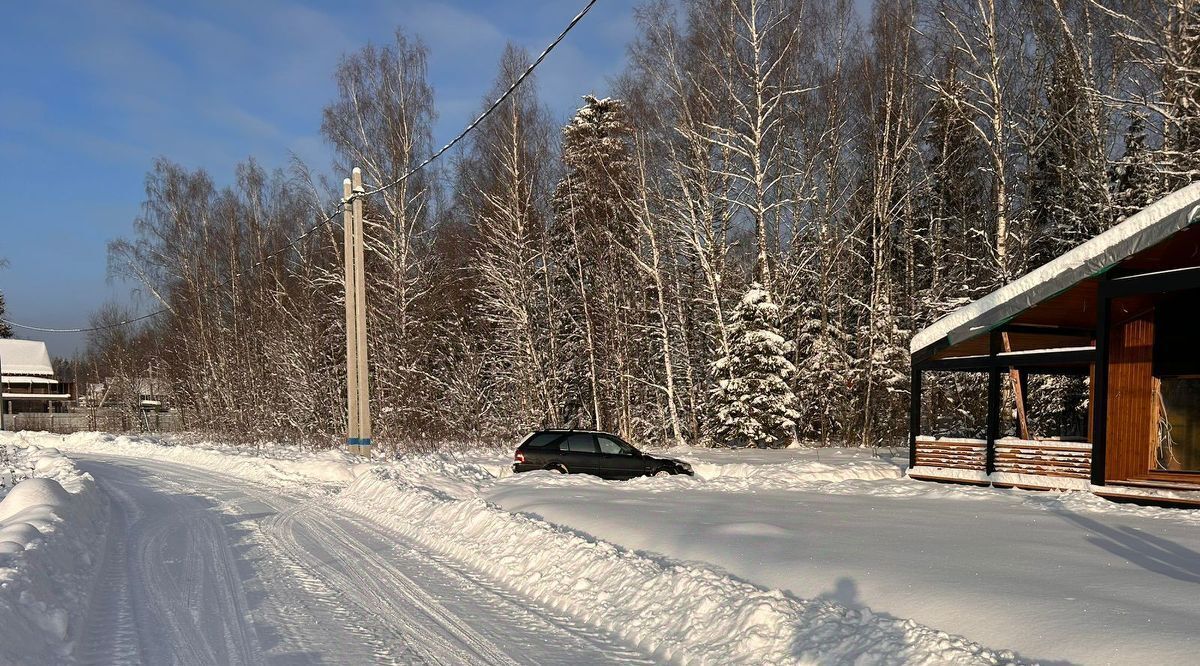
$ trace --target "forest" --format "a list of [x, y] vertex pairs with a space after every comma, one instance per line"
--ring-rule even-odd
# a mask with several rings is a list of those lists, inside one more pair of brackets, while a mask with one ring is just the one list
[[[533, 76], [444, 159], [365, 200], [371, 403], [378, 443], [410, 450], [449, 441], [507, 442], [539, 426], [603, 428], [645, 443], [740, 446], [901, 444], [907, 428], [909, 337], [940, 316], [1094, 236], [1164, 194], [1200, 178], [1200, 3], [1196, 0], [876, 0], [868, 11], [848, 0], [651, 0], [639, 8], [624, 71], [604, 90], [579, 90], [579, 111], [563, 123], [552, 118]], [[168, 380], [190, 427], [242, 440], [285, 439], [323, 445], [337, 444], [345, 433], [345, 347], [340, 214], [340, 177], [361, 166], [368, 187], [393, 181], [434, 152], [435, 94], [427, 78], [428, 45], [400, 26], [393, 41], [343, 55], [321, 125], [332, 163], [267, 170], [254, 160], [238, 165], [229, 184], [161, 157], [146, 174], [145, 201], [129, 236], [109, 244], [109, 272], [130, 281], [159, 316], [93, 332], [79, 372], [132, 385], [148, 372]], [[970, 405], [985, 396], [972, 379], [950, 376], [934, 387], [929, 409], [948, 416], [935, 429], [971, 430]], [[1037, 423], [1067, 427], [1088, 392], [1077, 380], [1050, 380], [1032, 389]], [[480, 97], [481, 112], [527, 68], [531, 54], [510, 45], [495, 66], [494, 89]], [[98, 327], [138, 313], [110, 303], [92, 315]]]

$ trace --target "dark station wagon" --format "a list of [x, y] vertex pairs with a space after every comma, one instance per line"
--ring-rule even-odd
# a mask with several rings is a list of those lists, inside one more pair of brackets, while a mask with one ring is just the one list
[[517, 448], [514, 458], [513, 471], [518, 472], [541, 470], [553, 470], [562, 473], [588, 473], [607, 479], [626, 479], [642, 476], [664, 476], [678, 474], [693, 475], [692, 466], [685, 462], [667, 458], [659, 458], [643, 453], [614, 434], [598, 431], [572, 430], [541, 430], [530, 434]]

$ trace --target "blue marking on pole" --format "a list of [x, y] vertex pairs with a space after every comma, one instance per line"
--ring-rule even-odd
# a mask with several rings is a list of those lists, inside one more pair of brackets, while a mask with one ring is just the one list
[[360, 438], [347, 438], [347, 446], [356, 446], [360, 444]]
[[371, 442], [372, 442], [371, 438], [360, 438], [359, 441], [359, 445], [362, 446], [371, 446]]

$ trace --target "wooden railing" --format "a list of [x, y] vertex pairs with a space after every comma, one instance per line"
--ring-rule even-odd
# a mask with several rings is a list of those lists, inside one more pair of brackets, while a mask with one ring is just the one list
[[996, 471], [999, 472], [1086, 479], [1090, 477], [1092, 448], [1090, 442], [1069, 442], [1053, 440], [1023, 440], [1012, 438], [1004, 438], [996, 441]]
[[937, 438], [919, 435], [916, 439], [916, 459], [914, 464], [918, 466], [962, 469], [984, 471], [986, 462], [986, 441], [977, 439], [955, 438]]
[[[1070, 442], [1054, 440], [1023, 440], [1012, 438], [1003, 438], [996, 441], [995, 472], [1086, 479], [1090, 477], [1091, 461], [1091, 444], [1087, 442]], [[986, 466], [986, 441], [980, 439], [958, 438], [940, 438], [921, 436], [916, 439], [916, 459], [914, 464], [918, 466], [984, 471]]]

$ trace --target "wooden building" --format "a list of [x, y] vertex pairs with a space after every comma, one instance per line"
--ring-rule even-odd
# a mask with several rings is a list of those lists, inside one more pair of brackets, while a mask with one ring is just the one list
[[[1117, 499], [1146, 498], [1200, 504], [1200, 186], [1200, 182], [1172, 193], [1104, 233], [988, 295], [949, 314], [915, 335], [912, 341], [912, 405], [910, 419], [910, 477], [921, 479], [1044, 489], [1080, 488]], [[986, 424], [980, 437], [923, 435], [922, 387], [932, 373], [965, 372], [986, 378]], [[1087, 430], [1079, 437], [1033, 436], [1025, 429], [1028, 377], [1039, 373], [1087, 377]]]
[[40, 341], [12, 339], [0, 339], [0, 412], [7, 416], [22, 413], [42, 414], [63, 411], [64, 403], [73, 399], [72, 386], [60, 383], [56, 378], [45, 343]]

